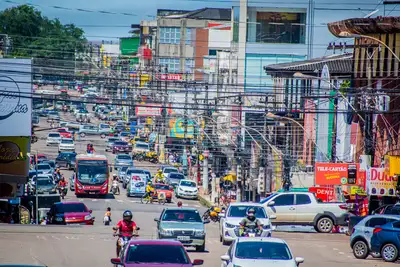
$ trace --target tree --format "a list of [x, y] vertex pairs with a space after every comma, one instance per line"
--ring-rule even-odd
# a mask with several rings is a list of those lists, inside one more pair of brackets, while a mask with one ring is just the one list
[[25, 5], [6, 9], [0, 12], [0, 34], [8, 34], [12, 42], [11, 56], [22, 57], [49, 58], [56, 59], [71, 60], [75, 60], [75, 52], [79, 52], [83, 51], [86, 40], [84, 37], [84, 31], [72, 24], [63, 25], [58, 19], [49, 19], [41, 14], [42, 13], [31, 6]]

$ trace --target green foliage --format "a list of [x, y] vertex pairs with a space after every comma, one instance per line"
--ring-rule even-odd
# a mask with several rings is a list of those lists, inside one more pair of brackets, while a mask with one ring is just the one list
[[23, 5], [6, 9], [0, 12], [0, 33], [4, 34], [8, 34], [11, 39], [12, 47], [10, 55], [16, 57], [35, 57], [61, 59], [74, 59], [75, 50], [78, 52], [83, 51], [85, 40], [84, 35], [84, 31], [72, 24], [63, 25], [58, 19], [49, 19], [41, 14], [41, 12], [28, 5]]
[[347, 91], [350, 87], [351, 86], [351, 82], [348, 80], [346, 80], [342, 82], [340, 86], [339, 90], [344, 96], [347, 92]]

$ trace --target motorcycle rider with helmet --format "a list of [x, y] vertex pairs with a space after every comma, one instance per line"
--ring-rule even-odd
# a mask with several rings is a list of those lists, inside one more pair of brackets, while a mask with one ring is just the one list
[[165, 183], [165, 179], [164, 174], [163, 174], [161, 169], [160, 168], [155, 176], [155, 182], [158, 183]]
[[[117, 188], [117, 193], [120, 194], [119, 183], [118, 179], [117, 174], [113, 174], [112, 186], [113, 184], [115, 184]], [[110, 190], [111, 193], [113, 189], [113, 187], [111, 187]]]
[[126, 210], [123, 214], [123, 220], [121, 220], [117, 223], [116, 227], [113, 228], [114, 232], [113, 236], [116, 236], [118, 231], [119, 231], [119, 233], [122, 237], [117, 240], [116, 248], [117, 256], [118, 257], [123, 244], [123, 237], [130, 239], [133, 235], [138, 229], [136, 224], [133, 220], [132, 222], [133, 215], [131, 211], [130, 210]]
[[255, 210], [254, 208], [250, 208], [247, 212], [247, 216], [241, 220], [243, 221], [240, 222], [239, 235], [239, 236], [243, 236], [246, 231], [248, 228], [252, 228], [257, 230], [257, 234], [261, 234], [262, 232], [262, 226], [263, 226], [261, 222], [255, 215]]

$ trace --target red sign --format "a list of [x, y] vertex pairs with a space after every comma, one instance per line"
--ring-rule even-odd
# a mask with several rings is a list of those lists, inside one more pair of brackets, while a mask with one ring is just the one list
[[136, 116], [141, 117], [151, 117], [156, 116], [154, 117], [161, 116], [161, 113], [162, 109], [160, 105], [156, 105], [152, 104], [154, 105], [140, 106], [136, 106]]
[[337, 163], [315, 163], [315, 184], [323, 186], [330, 185], [346, 185], [348, 176], [348, 165], [357, 165], [357, 178], [356, 185], [360, 186], [365, 187], [365, 178], [366, 176], [365, 171], [359, 171], [359, 164]]
[[156, 74], [156, 79], [159, 80], [167, 80], [178, 81], [182, 81], [183, 79], [183, 75], [181, 74], [174, 74], [170, 73], [172, 74]]
[[337, 201], [337, 200], [334, 187], [310, 187], [309, 190], [309, 192], [314, 193], [316, 197], [317, 198], [321, 199], [324, 202], [330, 202]]

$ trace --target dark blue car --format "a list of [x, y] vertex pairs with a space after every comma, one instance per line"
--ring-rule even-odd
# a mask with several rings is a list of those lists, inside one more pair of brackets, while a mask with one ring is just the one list
[[388, 262], [393, 262], [397, 261], [399, 257], [400, 243], [400, 216], [399, 221], [391, 222], [379, 227], [375, 228], [373, 231], [373, 235], [371, 239], [371, 249], [373, 252], [380, 253], [383, 259]]

